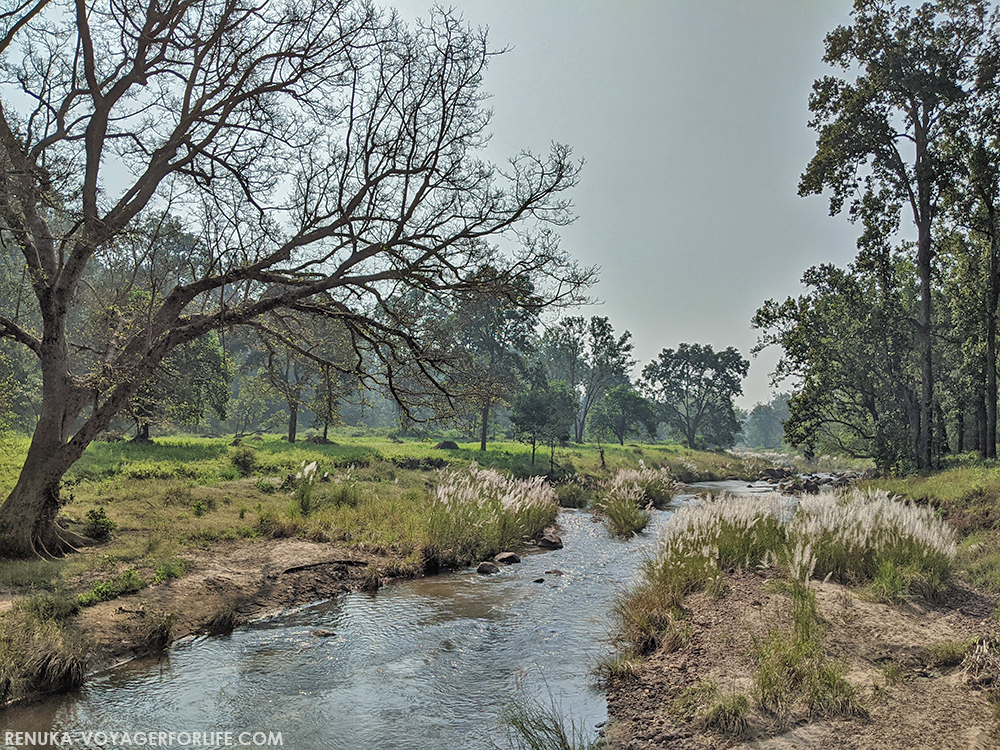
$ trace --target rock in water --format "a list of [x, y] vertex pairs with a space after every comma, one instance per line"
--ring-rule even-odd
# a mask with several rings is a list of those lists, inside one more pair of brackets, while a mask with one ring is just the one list
[[319, 628], [311, 631], [311, 635], [320, 638], [324, 638], [336, 636], [336, 632], [332, 630], [323, 628]]
[[504, 552], [494, 556], [494, 561], [499, 564], [507, 565], [519, 563], [522, 561], [516, 553], [510, 552]]
[[489, 561], [485, 561], [480, 563], [477, 569], [477, 573], [485, 575], [494, 574], [499, 572], [499, 567], [494, 563]]
[[561, 539], [557, 534], [549, 533], [542, 536], [538, 541], [538, 546], [544, 549], [560, 549], [564, 547]]

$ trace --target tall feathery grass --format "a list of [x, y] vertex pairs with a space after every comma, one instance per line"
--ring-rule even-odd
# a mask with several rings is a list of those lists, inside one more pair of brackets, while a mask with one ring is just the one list
[[719, 588], [723, 572], [730, 569], [773, 566], [795, 581], [829, 577], [846, 584], [874, 586], [877, 592], [894, 580], [896, 595], [916, 594], [931, 598], [940, 591], [950, 576], [958, 548], [952, 530], [928, 509], [895, 500], [883, 491], [855, 489], [843, 495], [828, 492], [804, 498], [798, 504], [776, 493], [746, 497], [724, 496], [682, 509], [665, 522], [656, 554], [644, 564], [640, 581], [616, 605], [621, 647], [641, 653], [673, 637], [684, 598], [690, 592]]
[[611, 480], [611, 484], [632, 484], [637, 486], [641, 489], [643, 496], [643, 504], [650, 504], [657, 509], [664, 509], [676, 495], [680, 493], [683, 485], [675, 479], [670, 470], [666, 468], [655, 469], [647, 467], [644, 461], [640, 459], [638, 469], [628, 468], [619, 469]]
[[472, 462], [466, 472], [443, 472], [436, 488], [428, 517], [429, 531], [428, 551], [444, 565], [458, 565], [489, 557], [539, 535], [555, 521], [558, 510], [554, 489], [541, 477], [514, 479], [494, 469], [485, 469]]
[[601, 487], [600, 493], [594, 504], [594, 510], [604, 517], [609, 530], [613, 535], [625, 538], [630, 537], [644, 530], [652, 520], [651, 505], [646, 503], [644, 492], [638, 484], [621, 477], [621, 471]]
[[669, 469], [650, 469], [640, 459], [639, 468], [621, 468], [608, 480], [602, 483], [594, 507], [595, 511], [604, 517], [612, 534], [626, 539], [644, 530], [652, 520], [651, 508], [664, 509], [679, 492], [682, 485], [674, 479]]

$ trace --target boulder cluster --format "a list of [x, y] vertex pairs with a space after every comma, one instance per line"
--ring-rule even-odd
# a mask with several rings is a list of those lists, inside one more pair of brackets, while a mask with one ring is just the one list
[[845, 487], [861, 479], [868, 478], [868, 472], [842, 471], [827, 473], [797, 473], [792, 469], [784, 467], [763, 469], [758, 476], [758, 480], [775, 486], [776, 490], [785, 494], [817, 494], [822, 487], [840, 488]]

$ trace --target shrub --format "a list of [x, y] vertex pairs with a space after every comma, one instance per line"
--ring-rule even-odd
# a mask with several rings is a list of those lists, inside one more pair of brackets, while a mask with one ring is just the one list
[[84, 535], [98, 541], [107, 540], [118, 525], [106, 516], [105, 508], [97, 508], [87, 512], [86, 516], [87, 520], [84, 525], [83, 530]]
[[250, 477], [258, 467], [257, 452], [252, 448], [244, 446], [239, 448], [229, 457], [232, 463], [242, 477]]

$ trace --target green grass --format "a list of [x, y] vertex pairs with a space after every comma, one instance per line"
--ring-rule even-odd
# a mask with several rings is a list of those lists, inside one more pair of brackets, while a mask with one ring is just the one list
[[500, 728], [506, 741], [505, 749], [516, 750], [598, 750], [600, 745], [599, 741], [589, 740], [585, 730], [573, 721], [567, 719], [555, 701], [550, 697], [547, 705], [524, 696], [520, 696], [502, 706], [500, 717]]
[[76, 601], [83, 607], [91, 606], [98, 603], [115, 599], [121, 596], [136, 593], [146, 586], [148, 582], [142, 578], [136, 570], [130, 568], [118, 576], [95, 583], [89, 591], [79, 594]]
[[[482, 453], [476, 443], [461, 443], [458, 450], [435, 450], [436, 439], [398, 441], [387, 437], [334, 434], [332, 444], [288, 443], [275, 436], [251, 437], [234, 447], [226, 438], [157, 437], [151, 443], [99, 442], [92, 444], [67, 475], [62, 492], [61, 520], [77, 533], [109, 534], [101, 544], [56, 561], [11, 562], [0, 565], [0, 586], [22, 593], [63, 589], [90, 596], [95, 573], [106, 582], [133, 570], [140, 579], [156, 584], [184, 572], [174, 561], [185, 559], [186, 551], [227, 539], [293, 536], [328, 540], [399, 558], [398, 569], [403, 574], [474, 561], [535, 535], [552, 519], [551, 510], [498, 517], [493, 525], [467, 515], [453, 518], [435, 509], [434, 494], [442, 471], [464, 471], [474, 462], [485, 469], [498, 469], [518, 478], [530, 478], [548, 471], [547, 461], [531, 467], [530, 446], [513, 442], [494, 442]], [[566, 505], [584, 505], [593, 495], [594, 487], [621, 468], [667, 467], [672, 475], [700, 480], [757, 474], [759, 459], [748, 461], [726, 454], [693, 452], [675, 445], [638, 445], [604, 446], [607, 469], [601, 467], [600, 451], [596, 445], [572, 445], [556, 449], [558, 489]], [[4, 442], [0, 457], [0, 492], [13, 488], [29, 442], [22, 437]], [[296, 471], [315, 460], [318, 469], [307, 495], [294, 496]]]
[[86, 670], [87, 643], [69, 619], [76, 610], [75, 603], [62, 597], [44, 596], [21, 599], [10, 610], [0, 617], [0, 704], [39, 692], [65, 691], [77, 687], [82, 683]]

